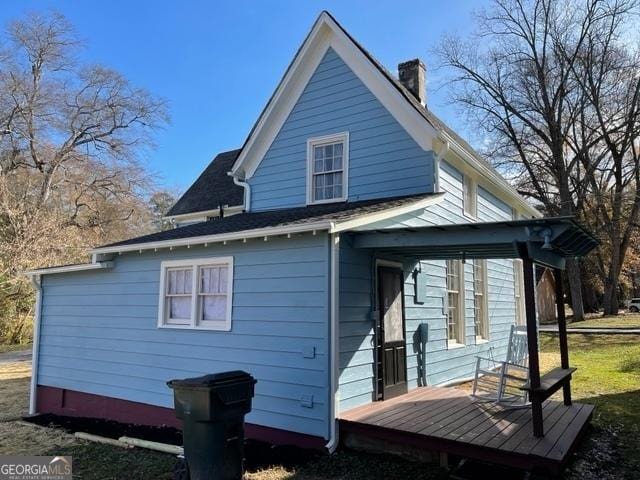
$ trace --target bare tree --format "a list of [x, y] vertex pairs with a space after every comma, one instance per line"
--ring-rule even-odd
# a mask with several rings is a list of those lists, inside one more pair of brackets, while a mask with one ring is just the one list
[[618, 293], [619, 281], [626, 255], [634, 236], [638, 234], [638, 223], [640, 212], [640, 57], [637, 47], [629, 43], [629, 19], [637, 20], [637, 4], [633, 2], [617, 2], [609, 14], [601, 20], [599, 27], [591, 30], [583, 46], [579, 60], [574, 66], [575, 76], [587, 100], [571, 144], [587, 173], [585, 179], [590, 193], [585, 198], [585, 219], [604, 241], [602, 246], [595, 254], [597, 271], [603, 280], [604, 290], [604, 314], [616, 314], [618, 310]]
[[164, 101], [133, 85], [121, 74], [103, 66], [80, 63], [77, 54], [82, 45], [70, 24], [59, 14], [32, 14], [10, 24], [0, 42], [0, 298], [0, 305], [24, 297], [27, 288], [19, 272], [32, 266], [78, 261], [92, 245], [147, 231], [153, 226], [147, 200], [154, 179], [141, 161], [141, 156], [153, 145], [154, 132], [168, 121], [167, 109]]
[[[494, 144], [489, 153], [498, 166], [512, 175], [521, 193], [537, 202], [547, 214], [582, 217], [585, 207], [583, 203], [591, 188], [595, 164], [582, 161], [600, 140], [601, 132], [578, 128], [592, 100], [576, 73], [584, 63], [584, 53], [592, 37], [613, 19], [623, 18], [635, 5], [634, 1], [572, 0], [495, 0], [492, 8], [478, 13], [478, 33], [467, 42], [455, 37], [443, 39], [438, 49], [442, 65], [453, 72], [453, 96], [484, 129]], [[567, 267], [574, 316], [575, 320], [584, 319], [580, 267], [575, 260], [568, 260]], [[578, 130], [583, 137], [579, 147], [575, 141]]]

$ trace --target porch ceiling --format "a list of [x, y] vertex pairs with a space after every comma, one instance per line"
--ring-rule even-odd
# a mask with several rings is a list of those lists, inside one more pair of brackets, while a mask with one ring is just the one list
[[571, 217], [551, 217], [546, 218], [507, 221], [440, 225], [423, 227], [386, 229], [354, 232], [354, 247], [370, 249], [396, 256], [414, 257], [424, 259], [495, 258], [529, 258], [536, 263], [555, 268], [564, 268], [565, 258], [582, 257], [598, 245], [597, 239]]

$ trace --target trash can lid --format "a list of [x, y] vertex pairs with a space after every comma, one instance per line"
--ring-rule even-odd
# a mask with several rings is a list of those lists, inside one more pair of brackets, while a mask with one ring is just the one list
[[240, 370], [221, 372], [184, 379], [175, 379], [166, 383], [172, 388], [176, 386], [181, 387], [209, 387], [246, 380], [253, 380], [253, 377], [249, 373]]

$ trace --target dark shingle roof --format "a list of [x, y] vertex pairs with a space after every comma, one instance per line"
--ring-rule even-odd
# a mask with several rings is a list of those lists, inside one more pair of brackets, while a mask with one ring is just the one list
[[420, 200], [437, 194], [422, 194], [398, 197], [314, 205], [285, 209], [256, 212], [242, 213], [222, 218], [215, 218], [207, 221], [131, 239], [116, 243], [102, 246], [107, 247], [128, 245], [213, 235], [233, 233], [263, 228], [291, 226], [309, 224], [324, 221], [342, 221], [393, 208], [409, 205]]
[[218, 154], [198, 178], [169, 211], [166, 216], [171, 216], [217, 209], [221, 205], [235, 206], [242, 205], [244, 192], [243, 188], [234, 184], [232, 178], [226, 174], [231, 168], [241, 150], [239, 149]]

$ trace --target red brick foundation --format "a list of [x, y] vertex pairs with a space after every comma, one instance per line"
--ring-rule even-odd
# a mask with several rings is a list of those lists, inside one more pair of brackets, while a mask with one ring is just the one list
[[[41, 414], [48, 413], [62, 416], [96, 418], [140, 425], [181, 427], [181, 422], [176, 418], [172, 409], [119, 399], [53, 387], [38, 385], [37, 390], [37, 412]], [[293, 445], [303, 448], [323, 449], [326, 443], [326, 439], [284, 430], [246, 423], [245, 428], [246, 437], [277, 445]]]

